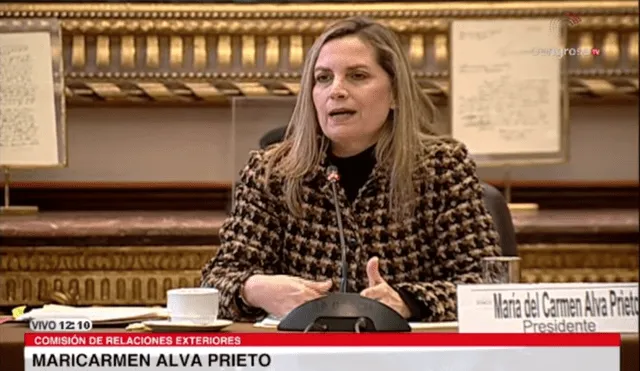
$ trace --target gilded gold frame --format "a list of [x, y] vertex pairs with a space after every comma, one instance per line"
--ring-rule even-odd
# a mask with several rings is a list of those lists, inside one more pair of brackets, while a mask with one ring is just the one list
[[62, 22], [67, 100], [72, 104], [121, 103], [146, 104], [228, 103], [230, 97], [275, 96], [297, 95], [299, 86], [300, 69], [307, 49], [315, 37], [331, 22], [337, 19], [358, 14], [378, 19], [396, 31], [406, 47], [416, 76], [424, 90], [438, 102], [446, 102], [448, 94], [448, 30], [450, 20], [464, 18], [520, 18], [559, 17], [570, 12], [580, 17], [580, 22], [569, 29], [568, 46], [601, 48], [603, 55], [594, 61], [570, 57], [569, 89], [572, 101], [611, 101], [636, 103], [638, 98], [638, 4], [634, 1], [522, 1], [496, 3], [456, 2], [345, 4], [105, 4], [34, 4], [0, 4], [0, 18], [56, 17]]

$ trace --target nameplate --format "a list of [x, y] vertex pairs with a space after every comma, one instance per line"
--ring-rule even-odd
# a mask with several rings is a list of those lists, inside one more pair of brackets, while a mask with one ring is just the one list
[[458, 317], [458, 330], [462, 333], [638, 333], [639, 297], [638, 283], [568, 283], [544, 284], [501, 284], [459, 285], [457, 289]]

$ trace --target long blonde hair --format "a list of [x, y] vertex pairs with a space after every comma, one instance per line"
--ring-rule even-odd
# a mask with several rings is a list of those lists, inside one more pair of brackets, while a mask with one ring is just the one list
[[272, 172], [282, 173], [284, 180], [284, 194], [287, 206], [294, 215], [302, 217], [302, 184], [304, 177], [315, 169], [320, 163], [323, 152], [327, 150], [328, 140], [321, 132], [317, 119], [312, 93], [314, 82], [313, 72], [320, 50], [328, 41], [354, 35], [370, 45], [375, 50], [378, 62], [391, 78], [395, 106], [392, 117], [383, 127], [376, 149], [376, 158], [379, 163], [389, 164], [390, 194], [390, 210], [394, 215], [414, 213], [406, 208], [415, 195], [412, 177], [417, 165], [418, 155], [427, 141], [438, 134], [435, 123], [435, 107], [431, 101], [422, 91], [413, 77], [410, 65], [401, 44], [392, 31], [378, 23], [362, 17], [353, 17], [332, 24], [316, 40], [309, 51], [303, 68], [300, 92], [282, 143], [267, 152], [267, 180]]

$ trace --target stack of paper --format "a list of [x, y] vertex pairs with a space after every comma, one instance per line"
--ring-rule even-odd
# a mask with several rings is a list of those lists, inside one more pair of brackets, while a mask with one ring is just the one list
[[277, 317], [269, 316], [265, 318], [261, 321], [254, 324], [255, 327], [267, 328], [276, 328], [278, 325], [280, 321]]
[[124, 324], [149, 320], [164, 319], [169, 318], [168, 313], [165, 308], [141, 307], [76, 307], [57, 305], [46, 305], [41, 308], [34, 309], [22, 315], [15, 320], [20, 321], [28, 321], [33, 319], [70, 318], [82, 318], [91, 320], [94, 325], [111, 325]]

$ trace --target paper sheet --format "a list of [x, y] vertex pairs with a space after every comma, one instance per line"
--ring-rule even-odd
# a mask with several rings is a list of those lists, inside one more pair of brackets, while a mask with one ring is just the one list
[[465, 143], [473, 155], [499, 155], [556, 153], [560, 151], [562, 126], [561, 111], [561, 58], [541, 55], [535, 51], [561, 47], [561, 41], [557, 34], [549, 30], [550, 20], [466, 20], [453, 22], [451, 32], [451, 76], [452, 136]]
[[50, 35], [45, 32], [15, 33], [0, 33], [0, 105], [0, 165], [14, 165], [45, 166], [58, 165], [60, 161], [59, 155], [53, 72], [52, 68]]
[[76, 307], [57, 305], [46, 305], [41, 308], [34, 309], [17, 318], [18, 321], [27, 321], [33, 319], [59, 317], [77, 317], [89, 319], [94, 323], [115, 323], [121, 321], [142, 320], [162, 318], [167, 318], [168, 314], [165, 308], [139, 307]]

